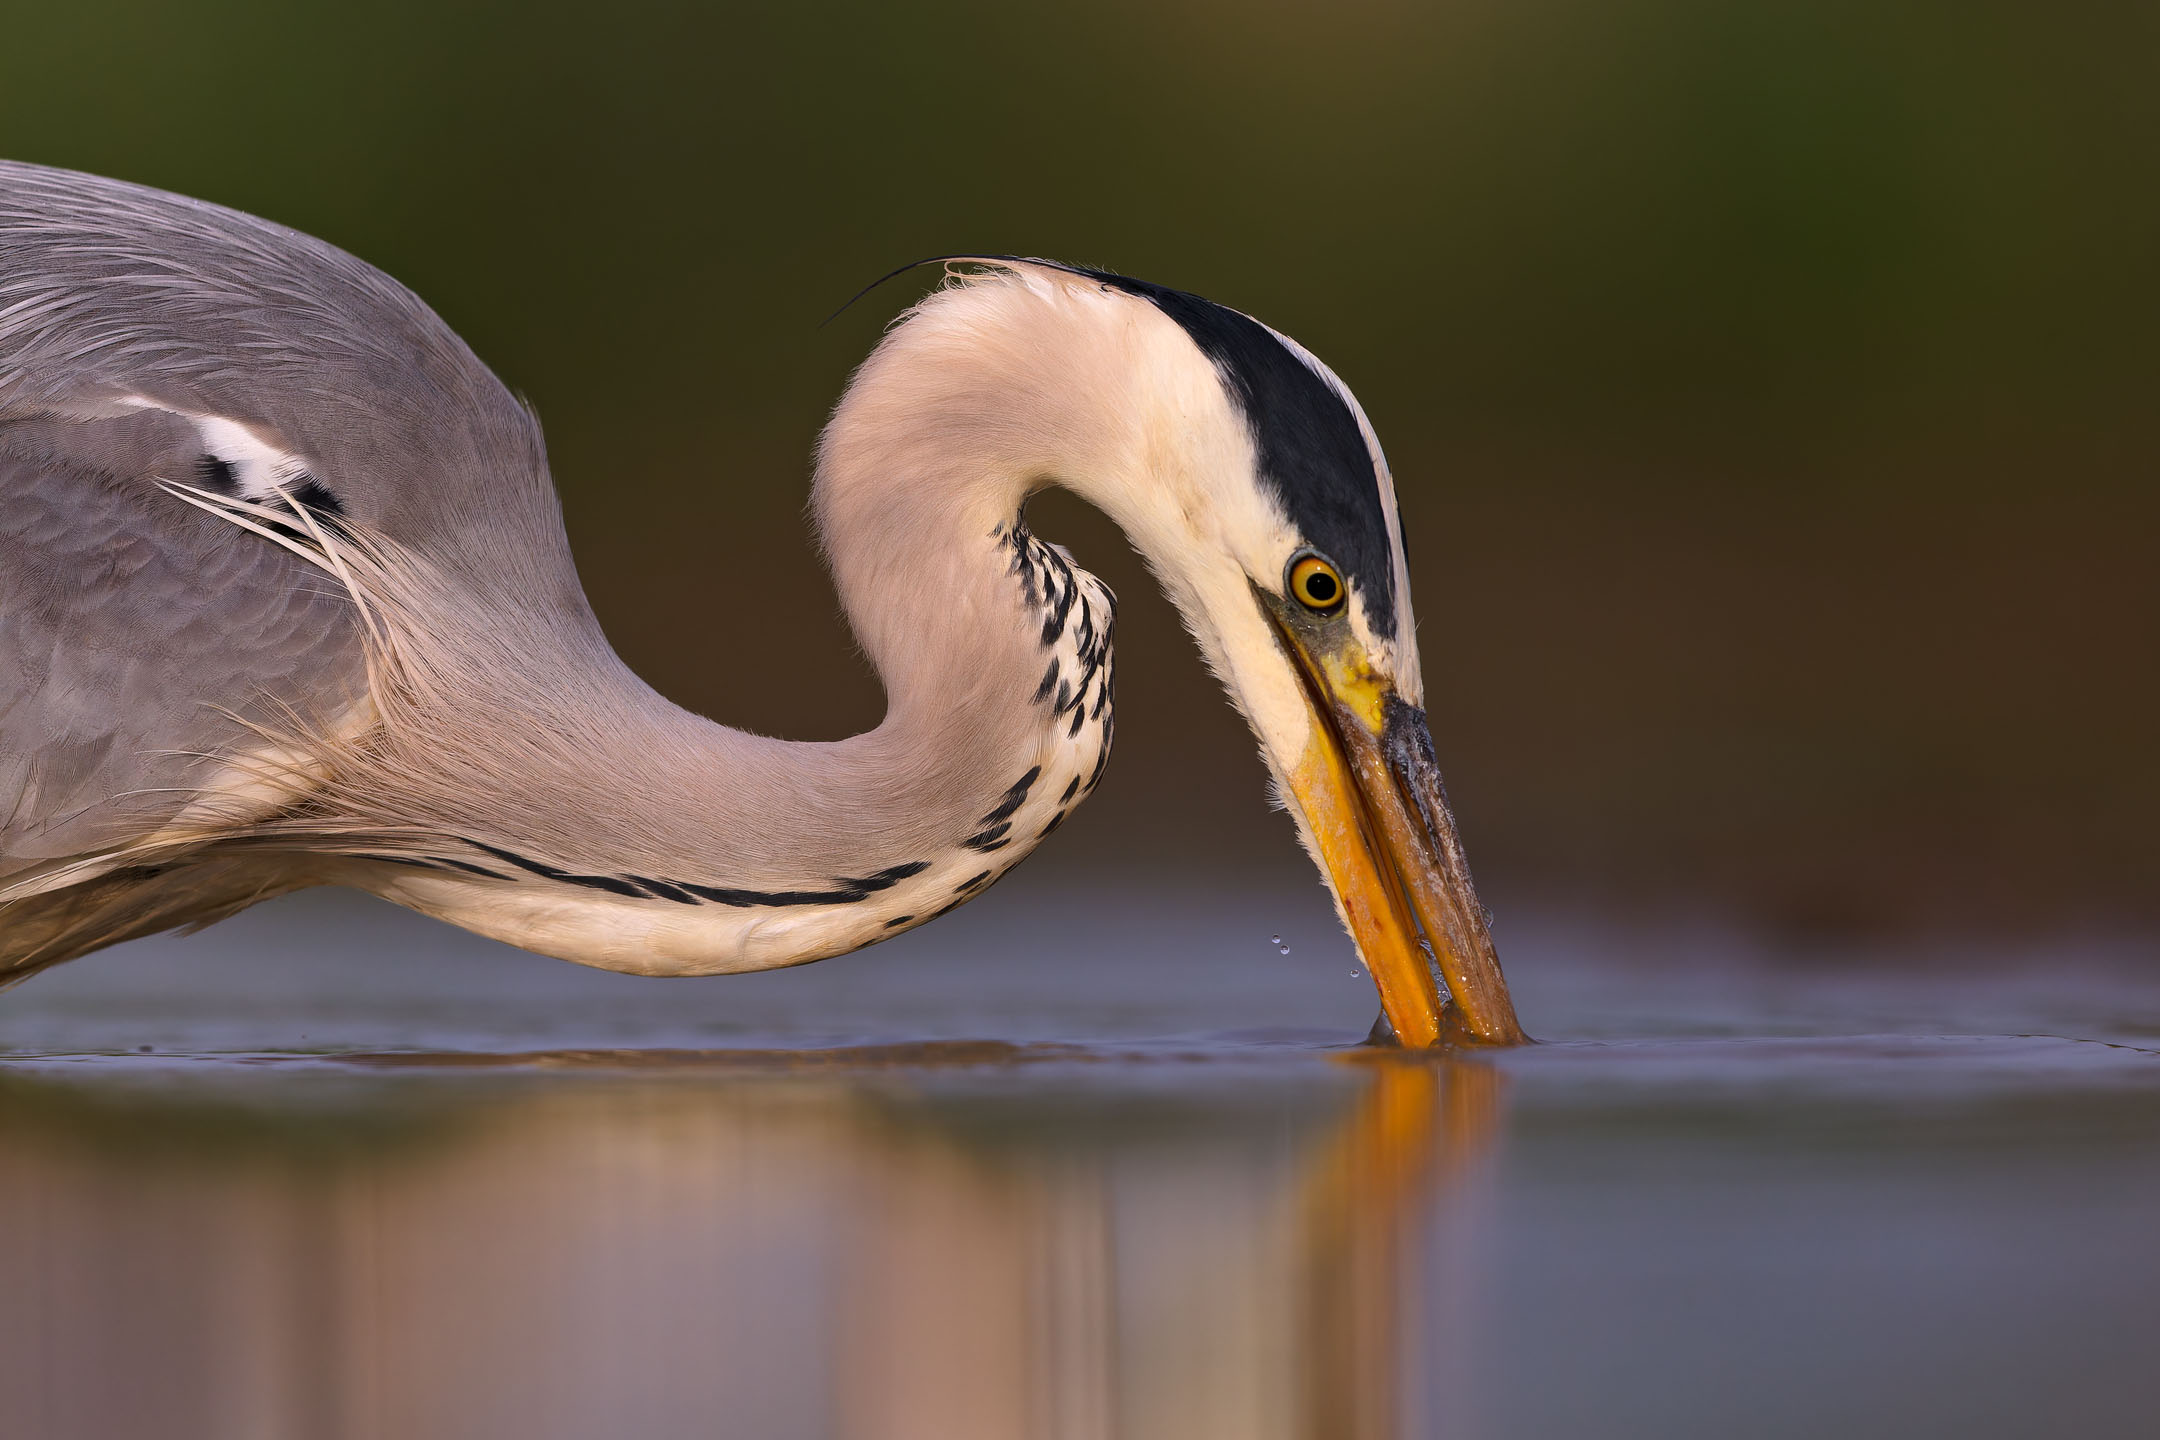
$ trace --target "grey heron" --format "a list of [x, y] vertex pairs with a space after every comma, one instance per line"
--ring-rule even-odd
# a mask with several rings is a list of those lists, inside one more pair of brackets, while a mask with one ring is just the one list
[[734, 730], [678, 708], [637, 678], [609, 648], [578, 584], [536, 421], [431, 309], [383, 273], [318, 240], [211, 204], [78, 173], [0, 162], [0, 980], [309, 885], [347, 884], [526, 949], [616, 971], [682, 976], [774, 968], [841, 954], [926, 922], [979, 894], [1048, 835], [1101, 779], [1113, 734], [1112, 595], [1025, 521], [1030, 493], [1064, 485], [1119, 523], [1174, 602], [1257, 742], [1404, 1045], [1522, 1039], [1432, 757], [1398, 510], [1382, 448], [1350, 391], [1313, 354], [1237, 310], [1105, 271], [1001, 256], [960, 268], [889, 330], [846, 388], [817, 448], [813, 511], [842, 605], [888, 696], [881, 724], [838, 743], [793, 743]]

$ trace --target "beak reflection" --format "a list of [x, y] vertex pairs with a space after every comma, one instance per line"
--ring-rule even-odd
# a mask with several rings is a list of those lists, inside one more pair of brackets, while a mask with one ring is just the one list
[[[1403, 699], [1348, 632], [1320, 626], [1264, 592], [1261, 598], [1301, 676], [1311, 722], [1309, 747], [1289, 779], [1361, 953], [1379, 990], [1387, 1021], [1400, 1044], [1419, 1049], [1447, 1041], [1499, 1045], [1526, 1043], [1495, 953], [1485, 912], [1479, 903], [1434, 756], [1424, 711]], [[1436, 961], [1453, 1003], [1444, 1002], [1431, 970]]]

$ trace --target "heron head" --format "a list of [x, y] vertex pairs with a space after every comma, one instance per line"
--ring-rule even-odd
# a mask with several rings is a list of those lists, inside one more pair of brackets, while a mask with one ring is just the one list
[[[1150, 565], [1244, 716], [1378, 986], [1391, 1028], [1405, 1045], [1426, 1046], [1445, 1036], [1507, 1043], [1522, 1039], [1432, 757], [1400, 518], [1388, 464], [1361, 407], [1340, 380], [1305, 348], [1247, 315], [1199, 297], [1102, 271], [1009, 257], [978, 257], [980, 269], [920, 304], [873, 355], [826, 437], [828, 462], [861, 447], [875, 462], [827, 465], [823, 504], [844, 504], [843, 478], [948, 465], [982, 478], [983, 519], [1036, 487], [1062, 484], [1107, 512]], [[864, 483], [855, 498], [889, 532], [882, 486]], [[1436, 960], [1455, 1004], [1445, 1011], [1431, 968]]]
[[[1405, 1044], [1428, 1045], [1445, 1033], [1498, 1043], [1522, 1039], [1436, 766], [1426, 716], [1402, 529], [1390, 472], [1373, 428], [1348, 388], [1304, 347], [1248, 316], [1195, 296], [1113, 275], [1085, 272], [1101, 286], [1149, 308], [1176, 329], [1155, 326], [1149, 424], [1134, 484], [1148, 494], [1124, 501], [1128, 529], [1163, 579], [1255, 731], [1286, 800], [1379, 987], [1389, 1022]], [[1454, 1012], [1444, 1015], [1425, 945], [1453, 993]]]

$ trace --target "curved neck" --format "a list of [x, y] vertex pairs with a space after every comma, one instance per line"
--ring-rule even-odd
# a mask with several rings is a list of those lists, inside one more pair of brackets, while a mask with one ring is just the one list
[[[510, 644], [484, 660], [488, 685], [467, 688], [488, 719], [419, 716], [390, 759], [405, 820], [417, 811], [430, 831], [478, 843], [476, 860], [515, 883], [507, 892], [415, 866], [368, 874], [368, 888], [527, 947], [610, 968], [679, 971], [761, 968], [838, 954], [937, 915], [979, 893], [1048, 834], [1101, 775], [1112, 732], [1109, 592], [1019, 522], [1029, 491], [1119, 460], [1100, 447], [1132, 443], [1101, 424], [1102, 395], [1089, 395], [1087, 425], [1072, 407], [1078, 375], [997, 373], [977, 343], [957, 345], [962, 364], [935, 353], [941, 333], [914, 323], [904, 352], [888, 341], [859, 373], [822, 440], [814, 500], [820, 534], [846, 613], [888, 693], [888, 714], [875, 730], [837, 742], [790, 742], [734, 731], [678, 709], [637, 680], [596, 635], [560, 637], [576, 651], [576, 693], [543, 693], [526, 649]], [[508, 736], [520, 747], [517, 785], [506, 793], [492, 758]], [[460, 680], [483, 667], [462, 655]]]
[[[889, 338], [859, 371], [821, 439], [813, 505], [820, 538], [849, 622], [887, 692], [888, 713], [876, 730], [830, 746], [786, 748], [822, 788], [840, 784], [852, 795], [866, 833], [906, 833], [926, 843], [969, 823], [1037, 765], [1061, 779], [1072, 774], [1076, 747], [1087, 761], [1077, 794], [1051, 793], [1069, 806], [1097, 779], [1111, 729], [1109, 635], [1114, 601], [1099, 582], [1027, 531], [1021, 516], [1029, 494], [1056, 482], [1086, 488], [1086, 477], [1123, 463], [1135, 441], [1103, 423], [1102, 374], [1117, 369], [1076, 344], [1060, 366], [1005, 367], [980, 332], [943, 330], [919, 316]], [[1018, 859], [1041, 837], [1016, 835], [1000, 866]]]

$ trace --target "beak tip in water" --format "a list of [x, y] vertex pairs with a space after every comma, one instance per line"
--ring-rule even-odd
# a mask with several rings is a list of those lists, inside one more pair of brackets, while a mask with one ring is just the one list
[[1476, 895], [1441, 780], [1424, 711], [1401, 697], [1353, 639], [1300, 633], [1310, 628], [1262, 598], [1300, 683], [1310, 722], [1306, 751], [1287, 778], [1347, 925], [1379, 990], [1385, 1013], [1371, 1040], [1416, 1049], [1455, 1044], [1506, 1045], [1525, 1041], [1491, 942], [1488, 914]]

